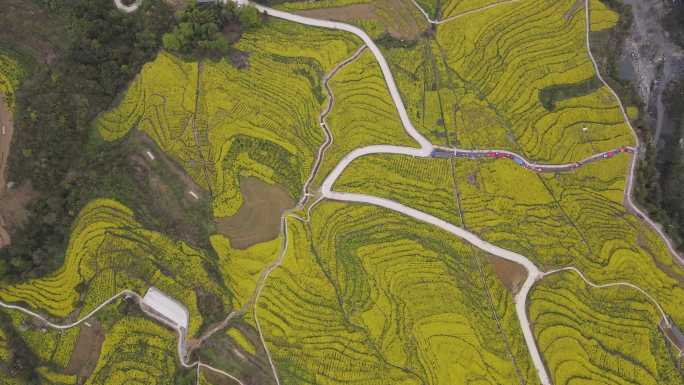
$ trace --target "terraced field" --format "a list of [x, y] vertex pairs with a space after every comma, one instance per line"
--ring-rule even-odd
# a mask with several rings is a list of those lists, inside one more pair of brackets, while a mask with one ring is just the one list
[[231, 298], [227, 291], [206, 272], [205, 265], [211, 263], [204, 253], [194, 249], [182, 242], [175, 242], [160, 234], [142, 228], [133, 218], [133, 213], [117, 202], [105, 200], [91, 202], [79, 215], [70, 240], [64, 266], [52, 275], [12, 286], [3, 286], [0, 290], [0, 299], [6, 302], [22, 302], [39, 312], [61, 318], [71, 315], [84, 315], [123, 289], [128, 289], [143, 294], [149, 286], [154, 286], [176, 298], [182, 298], [190, 313], [189, 335], [196, 333], [202, 324], [204, 315], [199, 311], [195, 288], [212, 293], [229, 309], [231, 304]]
[[336, 182], [334, 186], [335, 191], [361, 193], [387, 198], [430, 214], [460, 226], [462, 221], [455, 192], [456, 185], [449, 160], [443, 159], [432, 159], [418, 158], [402, 155], [370, 155], [355, 160]]
[[[569, 162], [621, 145], [634, 144], [634, 138], [624, 122], [617, 104], [606, 88], [593, 85], [594, 70], [586, 52], [584, 12], [578, 11], [574, 0], [552, 1], [523, 1], [503, 4], [439, 25], [434, 40], [422, 40], [412, 47], [385, 49], [408, 109], [419, 129], [435, 143], [459, 145], [464, 148], [497, 148], [513, 150], [537, 161], [553, 163]], [[616, 16], [598, 2], [593, 2], [592, 30], [609, 28], [617, 21]]]
[[581, 383], [621, 385], [626, 384], [678, 384], [683, 380], [673, 361], [672, 353], [657, 325], [660, 319], [660, 314], [651, 303], [635, 290], [620, 288], [594, 289], [587, 285], [574, 272], [563, 272], [545, 279], [531, 293], [530, 317], [534, 324], [535, 336], [543, 352], [555, 385]]
[[331, 203], [325, 203], [315, 209], [310, 227], [294, 220], [289, 221], [290, 246], [282, 266], [273, 272], [262, 292], [257, 311], [264, 336], [282, 383], [306, 383], [331, 384], [362, 382], [367, 384], [468, 383], [476, 380], [484, 383], [517, 384], [524, 378], [530, 383], [537, 382], [518, 329], [513, 327], [517, 322], [510, 295], [496, 279], [488, 265], [483, 264], [482, 254], [431, 227], [381, 209], [365, 206]]
[[361, 44], [351, 36], [320, 29], [313, 29], [274, 20], [241, 38], [237, 48], [248, 53], [248, 66], [239, 70], [225, 60], [215, 62], [187, 63], [166, 53], [161, 53], [156, 61], [146, 65], [118, 107], [102, 116], [97, 123], [103, 138], [113, 141], [135, 127], [149, 134], [162, 149], [176, 159], [197, 183], [211, 192], [215, 217], [233, 216], [242, 203], [239, 187], [239, 176], [255, 176], [267, 182], [282, 184], [296, 199], [310, 170], [314, 156], [324, 137], [316, 119], [324, 106], [325, 96], [320, 80], [339, 62], [350, 55]]
[[115, 323], [108, 332], [95, 370], [85, 385], [108, 384], [116, 385], [133, 383], [148, 384], [171, 384], [177, 370], [176, 345], [176, 338], [173, 332], [146, 318], [134, 317], [127, 317]]
[[376, 144], [387, 144], [411, 146], [416, 147], [417, 143], [405, 133], [389, 94], [382, 74], [372, 54], [367, 50], [355, 61], [345, 66], [328, 82], [334, 98], [335, 103], [326, 121], [332, 135], [333, 140], [330, 146], [325, 152], [315, 184], [320, 185], [323, 179], [342, 158], [354, 149]]
[[[537, 384], [541, 380], [531, 358], [513, 300], [523, 278], [509, 266], [436, 227], [376, 206], [325, 201], [313, 209], [311, 219], [287, 216], [285, 235], [239, 250], [222, 234], [209, 238], [216, 256], [142, 227], [131, 210], [117, 202], [102, 199], [85, 207], [74, 225], [63, 267], [52, 275], [0, 288], [0, 300], [20, 304], [55, 317], [79, 318], [124, 288], [142, 293], [151, 285], [182, 301], [190, 312], [190, 337], [206, 331], [208, 321], [249, 304], [258, 288], [254, 311], [241, 315], [209, 341], [203, 356], [223, 370], [236, 370], [248, 382], [294, 384]], [[383, 44], [410, 114], [418, 128], [435, 143], [468, 148], [507, 148], [537, 162], [568, 162], [634, 142], [614, 98], [597, 79], [585, 52], [584, 16], [575, 0], [545, 1], [520, 0], [473, 13], [440, 26], [431, 38]], [[324, 138], [318, 119], [328, 100], [323, 76], [358, 49], [361, 41], [346, 34], [269, 19], [264, 27], [244, 35], [237, 47], [243, 51], [240, 70], [226, 60], [187, 62], [165, 52], [145, 67], [117, 106], [95, 122], [103, 139], [116, 142], [137, 128], [147, 134], [211, 195], [215, 218], [235, 215], [242, 203], [240, 176], [282, 185], [294, 199], [298, 198]], [[653, 295], [677, 324], [684, 324], [684, 274], [670, 257], [661, 239], [623, 206], [627, 153], [560, 174], [533, 172], [505, 159], [452, 160], [419, 158], [407, 155], [373, 154], [354, 160], [333, 186], [335, 190], [385, 197], [465, 228], [495, 245], [524, 255], [544, 270], [572, 264], [598, 283], [624, 281], [636, 284]], [[683, 381], [657, 325], [660, 315], [641, 293], [627, 289], [592, 289], [572, 273], [557, 273], [537, 283], [527, 301], [534, 336], [554, 384], [674, 384]], [[167, 384], [175, 380], [217, 384], [234, 381], [201, 368], [196, 379], [179, 367], [174, 333], [120, 301], [97, 314], [106, 336], [86, 384], [123, 383]], [[404, 132], [374, 57], [367, 51], [336, 74], [328, 84], [336, 100], [326, 120], [334, 139], [324, 156], [314, 186], [351, 150], [372, 144], [416, 145]], [[68, 370], [83, 330], [45, 331], [29, 317], [13, 311], [12, 325], [44, 365], [38, 372], [46, 383], [75, 384], [80, 380]], [[490, 0], [453, 0], [439, 3], [443, 18], [498, 3]], [[593, 1], [592, 31], [612, 27], [617, 18], [597, 1]], [[366, 2], [347, 0], [285, 4], [281, 7], [317, 8]], [[0, 328], [0, 364], [8, 360], [7, 333]], [[428, 14], [437, 13], [437, 2], [421, 1]], [[260, 379], [251, 375], [242, 361], [259, 368]]]

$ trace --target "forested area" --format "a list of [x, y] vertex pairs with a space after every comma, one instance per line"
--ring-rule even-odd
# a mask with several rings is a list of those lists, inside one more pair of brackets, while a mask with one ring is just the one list
[[[668, 85], [663, 98], [667, 110], [667, 114], [672, 120], [674, 130], [658, 144], [652, 142], [649, 137], [645, 138], [647, 142], [646, 156], [639, 170], [640, 193], [638, 198], [659, 223], [663, 224], [665, 229], [681, 249], [684, 237], [684, 111], [681, 107], [684, 96], [684, 76], [680, 76], [679, 81]], [[684, 49], [684, 3], [673, 3], [671, 11], [662, 21], [664, 28], [674, 42]]]
[[[28, 220], [22, 227], [13, 231], [11, 245], [0, 250], [0, 280], [19, 280], [44, 274], [61, 265], [72, 224], [79, 211], [88, 201], [100, 197], [111, 197], [125, 203], [141, 216], [140, 221], [149, 227], [163, 231], [178, 227], [154, 203], [155, 197], [131, 157], [136, 148], [133, 140], [110, 143], [101, 140], [92, 126], [93, 119], [112, 105], [145, 63], [152, 60], [164, 44], [188, 59], [209, 55], [215, 58], [225, 55], [229, 47], [223, 28], [230, 23], [239, 36], [241, 30], [254, 27], [260, 23], [261, 18], [254, 7], [235, 8], [233, 4], [190, 5], [176, 19], [171, 8], [162, 0], [146, 0], [134, 13], [124, 13], [114, 7], [112, 0], [33, 0], [28, 6], [47, 13], [59, 20], [59, 43], [52, 63], [37, 68], [21, 86], [16, 95], [15, 132], [9, 162], [9, 178], [15, 185], [30, 184], [38, 197], [28, 207]], [[181, 37], [180, 45], [176, 46], [176, 33]], [[183, 237], [171, 231], [169, 235]], [[204, 210], [195, 210], [200, 216]], [[183, 35], [189, 29], [192, 33]]]
[[[9, 161], [9, 179], [18, 184], [29, 183], [41, 197], [30, 204], [28, 222], [13, 235], [13, 244], [0, 250], [0, 277], [15, 279], [43, 274], [60, 264], [72, 222], [81, 207], [90, 199], [109, 188], [124, 189], [131, 186], [117, 160], [117, 149], [92, 143], [90, 125], [93, 118], [111, 104], [115, 97], [139, 70], [143, 63], [153, 58], [161, 44], [161, 37], [173, 24], [173, 13], [162, 0], [146, 0], [138, 12], [129, 15], [116, 10], [110, 0], [38, 0], [36, 6], [46, 8], [66, 26], [66, 31], [61, 38], [65, 43], [52, 64], [39, 68], [17, 91], [16, 129]], [[102, 183], [103, 175], [110, 183]]]
[[183, 55], [201, 56], [206, 55], [214, 56], [227, 54], [231, 44], [222, 32], [228, 24], [237, 25], [240, 30], [256, 27], [260, 22], [260, 17], [255, 7], [237, 7], [234, 2], [229, 2], [224, 5], [216, 3], [203, 5], [191, 4], [182, 12], [179, 24], [170, 32], [163, 35], [164, 48]]

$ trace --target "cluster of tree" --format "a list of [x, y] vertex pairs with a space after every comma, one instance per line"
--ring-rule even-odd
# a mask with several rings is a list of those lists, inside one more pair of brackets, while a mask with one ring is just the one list
[[[645, 148], [639, 165], [635, 198], [654, 220], [661, 224], [667, 233], [680, 248], [684, 239], [684, 111], [680, 110], [681, 101], [684, 96], [684, 77], [679, 83], [671, 86], [665, 96], [668, 106], [668, 115], [673, 117], [676, 128], [662, 144], [653, 143], [652, 130], [642, 117], [632, 121]], [[620, 20], [616, 28], [609, 32], [606, 45], [593, 50], [605, 59], [609, 82], [627, 104], [640, 106], [640, 116], [644, 117], [647, 106], [643, 105], [635, 91], [635, 87], [627, 82], [619, 80], [617, 64], [617, 60], [622, 54], [623, 42], [633, 22], [633, 15], [630, 7], [617, 0], [601, 0], [608, 6], [620, 14]], [[663, 19], [663, 26], [677, 44], [684, 46], [684, 4], [674, 3], [671, 12]]]
[[9, 359], [4, 362], [0, 362], [0, 377], [11, 377], [19, 380], [19, 383], [30, 385], [42, 383], [36, 370], [39, 364], [39, 360], [13, 326], [11, 318], [7, 314], [0, 313], [0, 329], [3, 333], [5, 338], [5, 344], [10, 348], [11, 352]]
[[253, 28], [260, 23], [260, 17], [255, 7], [247, 6], [237, 7], [232, 1], [225, 4], [211, 2], [204, 4], [192, 4], [183, 11], [178, 24], [171, 32], [164, 34], [163, 39], [164, 47], [168, 50], [182, 54], [198, 56], [205, 55], [225, 55], [229, 50], [230, 44], [223, 32], [225, 26], [229, 24], [236, 25], [242, 30]]
[[639, 175], [639, 200], [646, 208], [651, 216], [661, 224], [675, 242], [681, 246], [684, 236], [684, 113], [681, 109], [680, 104], [684, 94], [684, 78], [679, 83], [672, 86], [666, 97], [668, 101], [668, 114], [673, 117], [676, 128], [659, 146], [651, 141], [647, 144], [646, 155], [640, 164]]
[[9, 160], [9, 179], [19, 184], [30, 183], [40, 196], [28, 209], [28, 222], [12, 234], [12, 244], [0, 250], [0, 279], [18, 279], [41, 275], [56, 268], [62, 261], [71, 225], [78, 212], [89, 199], [101, 195], [108, 189], [125, 192], [133, 183], [125, 181], [127, 173], [115, 149], [91, 139], [91, 123], [95, 116], [109, 107], [115, 97], [134, 76], [145, 62], [153, 58], [161, 46], [161, 36], [174, 25], [173, 11], [161, 0], [146, 0], [137, 12], [126, 14], [115, 9], [111, 0], [38, 0], [30, 6], [48, 7], [52, 13], [69, 30], [61, 37], [65, 42], [51, 65], [38, 69], [22, 84], [17, 93], [15, 120], [16, 129]]
[[663, 19], [663, 27], [667, 31], [674, 42], [684, 48], [684, 2], [680, 1], [673, 1], [671, 6], [672, 8]]

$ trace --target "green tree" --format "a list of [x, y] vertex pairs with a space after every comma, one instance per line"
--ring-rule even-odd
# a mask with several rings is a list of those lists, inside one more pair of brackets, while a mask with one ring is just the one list
[[243, 6], [238, 9], [238, 19], [243, 28], [248, 29], [253, 28], [259, 25], [260, 23], [259, 13], [258, 13], [257, 9], [251, 6]]

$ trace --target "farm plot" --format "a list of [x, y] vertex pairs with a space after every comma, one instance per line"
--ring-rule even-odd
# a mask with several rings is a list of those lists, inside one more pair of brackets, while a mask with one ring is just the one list
[[94, 372], [84, 384], [88, 385], [109, 384], [113, 385], [134, 383], [149, 384], [172, 384], [179, 365], [176, 350], [176, 334], [151, 320], [139, 317], [125, 317], [115, 323], [107, 333], [97, 365]]
[[[568, 0], [554, 2], [528, 1], [499, 6], [444, 25], [439, 29], [436, 41], [446, 54], [445, 64], [470, 92], [485, 103], [484, 110], [497, 115], [511, 140], [514, 149], [534, 159], [556, 163], [581, 159], [592, 154], [622, 145], [633, 144], [634, 138], [625, 124], [617, 103], [604, 86], [594, 90], [574, 86], [594, 77], [595, 73], [586, 51], [584, 12], [576, 12], [568, 18], [563, 17], [576, 1]], [[545, 89], [567, 85], [566, 98], [557, 102], [553, 108], [544, 105], [540, 97]], [[467, 147], [475, 147], [477, 143], [471, 143], [469, 133], [479, 130], [477, 126], [468, 126], [459, 132], [462, 143]], [[511, 142], [502, 140], [502, 146]]]
[[341, 69], [332, 79], [329, 83], [335, 102], [330, 113], [327, 118], [327, 125], [331, 132], [333, 140], [330, 146], [326, 151], [315, 183], [320, 184], [327, 175], [342, 158], [354, 149], [375, 144], [389, 144], [416, 147], [416, 143], [405, 133], [394, 104], [391, 99], [381, 72], [374, 57], [370, 51], [366, 50], [357, 60]]
[[232, 301], [225, 289], [210, 276], [205, 267], [212, 264], [206, 255], [182, 242], [176, 242], [158, 233], [144, 229], [133, 219], [133, 213], [119, 203], [108, 200], [97, 200], [86, 206], [77, 218], [68, 247], [63, 267], [52, 275], [0, 289], [0, 298], [7, 302], [22, 302], [39, 312], [61, 318], [70, 315], [86, 314], [98, 305], [125, 288], [143, 294], [151, 286], [155, 286], [167, 294], [182, 301], [190, 312], [189, 334], [192, 335], [198, 331], [207, 315], [200, 312], [196, 288], [200, 287], [203, 291], [212, 293], [229, 309]]
[[320, 81], [337, 63], [350, 55], [361, 44], [354, 36], [327, 30], [304, 27], [293, 23], [271, 20], [264, 26], [242, 37], [237, 48], [243, 52], [246, 68], [238, 69], [226, 60], [216, 62], [186, 63], [166, 53], [161, 53], [156, 61], [146, 65], [118, 107], [100, 117], [97, 124], [104, 139], [114, 140], [135, 127], [148, 133], [164, 151], [176, 159], [197, 183], [211, 192], [215, 217], [226, 217], [235, 214], [243, 202], [239, 187], [239, 176], [255, 176], [269, 183], [281, 183], [296, 199], [310, 170], [314, 156], [324, 137], [316, 120], [326, 98]]
[[420, 210], [457, 225], [461, 225], [462, 221], [459, 211], [455, 190], [456, 186], [449, 161], [445, 159], [435, 159], [415, 158], [411, 156], [382, 154], [365, 156], [354, 161], [341, 175], [333, 187], [335, 191], [359, 193], [372, 195], [394, 200], [410, 207]]
[[[504, 4], [471, 14], [439, 26], [434, 39], [422, 41], [412, 47], [394, 47], [385, 49], [408, 109], [418, 128], [435, 143], [452, 143], [464, 148], [501, 148], [519, 152], [534, 160], [553, 163], [571, 162], [601, 151], [635, 143], [632, 134], [624, 122], [618, 105], [607, 89], [594, 82], [595, 73], [586, 51], [584, 11], [566, 14], [574, 7], [575, 0], [557, 1], [523, 1]], [[597, 2], [592, 2], [594, 17], [591, 25], [595, 31], [613, 26], [617, 18]]]
[[505, 161], [462, 161], [457, 164], [462, 207], [466, 226], [486, 240], [527, 256], [545, 270], [568, 265], [578, 267], [593, 281], [599, 283], [625, 281], [638, 285], [655, 297], [678, 324], [684, 324], [684, 318], [679, 310], [684, 302], [684, 273], [673, 261], [661, 239], [638, 218], [626, 211], [623, 205], [623, 194], [625, 186], [625, 175], [630, 159], [625, 154], [580, 167], [575, 172], [555, 174], [536, 174]]
[[587, 285], [573, 272], [564, 272], [547, 278], [536, 286], [531, 293], [529, 312], [535, 336], [544, 357], [554, 384], [559, 385], [582, 383], [619, 385], [628, 384], [676, 384], [682, 382], [681, 374], [677, 369], [665, 340], [657, 325], [660, 319], [660, 313], [641, 293], [628, 288], [611, 288], [595, 289]]
[[[498, 281], [480, 253], [447, 234], [402, 216], [370, 206], [324, 203], [314, 209], [311, 227], [294, 220], [288, 222], [290, 244], [282, 266], [274, 271], [264, 287], [257, 309], [261, 329], [283, 384], [339, 384], [353, 382], [369, 384], [440, 384], [473, 383], [519, 384], [523, 379], [532, 385], [538, 381], [518, 328], [511, 296]], [[501, 324], [496, 323], [494, 311]]]

